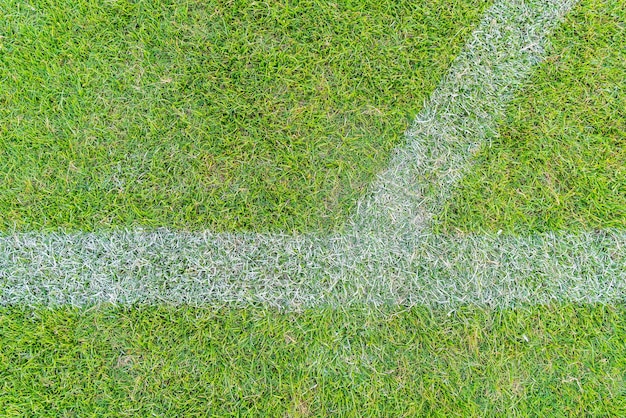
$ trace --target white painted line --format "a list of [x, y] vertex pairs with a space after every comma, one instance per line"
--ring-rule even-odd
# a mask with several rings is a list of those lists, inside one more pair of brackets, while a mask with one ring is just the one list
[[54, 306], [67, 304], [81, 306], [105, 302], [125, 304], [261, 304], [286, 308], [322, 305], [371, 304], [402, 304], [451, 305], [470, 303], [506, 306], [555, 301], [610, 302], [624, 299], [626, 275], [626, 233], [617, 231], [577, 234], [551, 234], [521, 238], [480, 236], [461, 239], [432, 235], [429, 225], [432, 219], [467, 170], [472, 149], [478, 148], [489, 135], [494, 135], [508, 100], [540, 60], [546, 36], [572, 6], [576, 0], [500, 0], [490, 8], [444, 80], [432, 95], [407, 136], [406, 145], [396, 151], [389, 168], [381, 174], [342, 232], [331, 236], [191, 233], [167, 230], [88, 233], [18, 233], [0, 237], [0, 305], [16, 304]]

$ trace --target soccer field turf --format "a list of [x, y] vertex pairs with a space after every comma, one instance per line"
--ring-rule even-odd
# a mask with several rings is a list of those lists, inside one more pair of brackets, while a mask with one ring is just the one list
[[0, 407], [6, 416], [410, 416], [428, 414], [443, 416], [501, 416], [520, 415], [565, 416], [578, 415], [623, 416], [626, 412], [624, 372], [626, 365], [626, 311], [625, 307], [560, 305], [527, 309], [487, 310], [468, 306], [452, 312], [417, 307], [376, 312], [369, 309], [316, 309], [298, 313], [280, 313], [261, 309], [177, 308], [172, 307], [129, 309], [103, 307], [86, 311], [67, 308], [51, 311], [5, 310], [0, 318], [0, 378]]
[[[407, 416], [422, 414], [449, 416], [538, 415], [626, 415], [626, 333], [623, 295], [611, 304], [555, 301], [546, 305], [496, 307], [443, 303], [438, 306], [321, 306], [286, 312], [262, 306], [137, 306], [41, 307], [4, 306], [0, 315], [0, 409], [6, 416], [165, 415]], [[434, 231], [440, 234], [470, 236], [478, 231], [503, 231], [502, 235], [553, 232], [560, 228], [582, 232], [599, 228], [624, 226], [624, 66], [626, 9], [616, 0], [582, 0], [553, 33], [545, 60], [522, 86], [500, 122], [499, 135], [488, 138], [489, 144], [475, 151], [476, 162], [445, 204], [443, 214], [435, 215]], [[620, 235], [615, 235], [617, 252], [598, 255], [623, 267]], [[461, 2], [439, 2], [443, 10], [462, 10]], [[528, 3], [528, 9], [550, 7], [549, 0]], [[470, 18], [457, 29], [469, 34]], [[452, 25], [450, 16], [442, 11], [440, 18]], [[22, 223], [28, 229], [47, 225]], [[183, 226], [170, 218], [166, 226]], [[323, 224], [317, 221], [304, 226], [317, 228]], [[2, 125], [3, 135], [14, 125]], [[613, 281], [625, 278], [619, 270]], [[85, 229], [97, 228], [88, 222]]]
[[479, 231], [484, 230], [529, 233], [544, 231], [626, 227], [626, 36], [624, 32], [624, 6], [617, 1], [587, 5], [578, 9], [553, 38], [546, 60], [509, 107], [498, 137], [478, 153], [473, 171], [466, 176], [441, 216], [443, 230]]
[[3, 0], [0, 10], [0, 158], [0, 228], [7, 230], [93, 230], [136, 226], [219, 231], [244, 230], [327, 231], [340, 224], [373, 177], [385, 166], [388, 152], [398, 144], [411, 121], [456, 56], [488, 1], [484, 0], [461, 1], [431, 0], [418, 2], [377, 0], [355, 2], [155, 1], [125, 2], [71, 1], [23, 3]]

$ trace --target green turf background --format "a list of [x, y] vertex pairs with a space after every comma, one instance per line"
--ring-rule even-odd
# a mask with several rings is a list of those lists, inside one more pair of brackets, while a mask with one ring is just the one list
[[[345, 310], [318, 309], [291, 314], [255, 307], [245, 309], [170, 307], [28, 309], [0, 308], [0, 416], [274, 416], [409, 416], [423, 414], [446, 416], [626, 416], [626, 306], [565, 304], [501, 310], [465, 306], [456, 309], [396, 308], [373, 312], [370, 307]], [[484, 200], [473, 200], [485, 209], [449, 224], [452, 229], [502, 228], [512, 232], [566, 227], [623, 226], [618, 210], [623, 203], [623, 107], [615, 107], [623, 98], [623, 62], [614, 57], [623, 43], [624, 11], [618, 2], [586, 0], [556, 35], [550, 58], [510, 110], [503, 134], [477, 156], [486, 160], [466, 181], [487, 181], [475, 173], [496, 173], [491, 187], [474, 189]], [[71, 121], [94, 118], [96, 126], [116, 126], [122, 133], [159, 128], [148, 123], [160, 113], [151, 107], [167, 103], [173, 81], [160, 82], [161, 73], [141, 75], [140, 68], [116, 63], [116, 59], [136, 62], [133, 54], [157, 50], [134, 46], [127, 55], [117, 59], [120, 46], [112, 44], [111, 64], [128, 70], [119, 77], [122, 95], [102, 97], [112, 114], [81, 110], [81, 106], [101, 106], [76, 94], [40, 96], [42, 85], [86, 76], [56, 67], [44, 71], [42, 56], [33, 58], [22, 84], [6, 81], [14, 76], [1, 66], [3, 159], [3, 174], [32, 185], [32, 191], [1, 183], [5, 228], [12, 222], [23, 228], [82, 225], [86, 228], [130, 224], [152, 218], [188, 227], [196, 215], [177, 220], [140, 212], [110, 212], [102, 223], [94, 214], [108, 213], [72, 211], [61, 205], [92, 196], [86, 191], [41, 194], [38, 186], [58, 183], [39, 179], [48, 166], [31, 157], [56, 155], [49, 179], [56, 179], [63, 162], [68, 164], [68, 178], [80, 185], [87, 174], [109, 176], [108, 166], [79, 166], [76, 161], [97, 162], [108, 148], [75, 147], [96, 152], [94, 159], [64, 160], [49, 150], [72, 150]], [[574, 188], [558, 189], [559, 201], [567, 201], [567, 190], [594, 192], [593, 182], [580, 189], [580, 172], [602, 185], [589, 205], [580, 203], [548, 213], [554, 202], [544, 188], [526, 190], [538, 198], [507, 206], [508, 198], [491, 199], [486, 191], [502, 183], [519, 194], [505, 179], [525, 173], [523, 185], [536, 187], [556, 172], [572, 179]], [[37, 28], [46, 27], [28, 6], [0, 2], [2, 13], [19, 7], [22, 19]], [[495, 212], [524, 207], [534, 201], [539, 212], [559, 215], [531, 217], [526, 210], [489, 223]], [[132, 158], [118, 172], [131, 174], [153, 164], [169, 167], [173, 158], [132, 165]], [[115, 147], [110, 161], [121, 151], [147, 150], [136, 140]], [[38, 32], [20, 39], [48, 45], [58, 39]], [[146, 189], [136, 186], [124, 199], [107, 201], [122, 208]], [[18, 205], [6, 197], [8, 192], [49, 205]], [[14, 44], [0, 37], [2, 63], [6, 63]], [[98, 42], [95, 32], [83, 38], [86, 57]], [[522, 154], [496, 151], [507, 138], [518, 138], [503, 149], [524, 150]], [[94, 80], [110, 80], [95, 60]], [[123, 10], [132, 3], [120, 3], [123, 7], [112, 14], [125, 23]], [[17, 18], [0, 19], [4, 34]], [[146, 83], [130, 95], [138, 73]], [[67, 71], [66, 78], [45, 78], [52, 71]], [[154, 133], [151, 144], [170, 144]], [[33, 142], [5, 141], [17, 134]], [[47, 129], [45, 118], [56, 133], [38, 136]], [[234, 220], [226, 215], [222, 227], [232, 227]], [[12, 97], [30, 97], [31, 101], [9, 102]], [[68, 82], [66, 91], [75, 92], [79, 86]], [[530, 160], [532, 169], [516, 170]], [[457, 197], [457, 208], [470, 201]], [[184, 179], [183, 173], [173, 172], [171, 178]], [[169, 151], [159, 151], [158, 158], [165, 158]], [[75, 2], [77, 14], [85, 3]]]
[[0, 412], [7, 416], [395, 416], [430, 414], [442, 416], [623, 416], [626, 412], [626, 307], [559, 305], [512, 310], [462, 309], [454, 311], [419, 308], [372, 313], [369, 309], [333, 310], [320, 309], [288, 314], [254, 308], [240, 310], [224, 309], [158, 308], [124, 309], [102, 308], [83, 311], [69, 309], [32, 311], [15, 309], [0, 311]]
[[584, 0], [552, 36], [547, 58], [510, 106], [499, 135], [475, 155], [475, 165], [439, 218], [441, 231], [451, 232], [501, 231], [512, 233], [538, 232], [562, 229], [575, 230], [626, 226], [626, 8], [620, 0]]
[[255, 1], [197, 0], [119, 1], [71, 0], [25, 2], [2, 0], [0, 4], [0, 230], [82, 229], [87, 230], [115, 227], [171, 227], [176, 229], [322, 231], [340, 225], [375, 173], [385, 166], [388, 152], [401, 141], [404, 131], [464, 43], [488, 2], [484, 0]]

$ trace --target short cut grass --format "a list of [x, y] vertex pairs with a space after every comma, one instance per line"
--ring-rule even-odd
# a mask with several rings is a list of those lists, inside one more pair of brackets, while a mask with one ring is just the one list
[[568, 18], [565, 24], [554, 33], [548, 57], [517, 98], [510, 105], [500, 135], [478, 153], [473, 170], [462, 180], [456, 193], [440, 216], [438, 228], [448, 232], [502, 231], [512, 233], [541, 232], [560, 229], [573, 230], [592, 230], [596, 228], [626, 228], [626, 65], [626, 8], [621, 0], [583, 0]]
[[55, 2], [6, 0], [0, 3], [0, 230], [36, 230], [47, 229], [92, 230], [114, 227], [169, 227], [178, 229], [328, 231], [344, 220], [354, 202], [385, 163], [388, 152], [399, 143], [406, 128], [462, 46], [489, 1], [403, 0], [257, 2], [243, 0], [125, 1], [63, 0]]
[[399, 308], [385, 311], [320, 309], [288, 314], [265, 309], [175, 308], [168, 307], [123, 309], [104, 307], [83, 311], [67, 308], [58, 310], [0, 309], [0, 411], [15, 416], [381, 416], [437, 415], [442, 416], [624, 416], [626, 412], [626, 356], [625, 307], [560, 305], [509, 310], [487, 310], [468, 306], [453, 312], [416, 307], [406, 311]]

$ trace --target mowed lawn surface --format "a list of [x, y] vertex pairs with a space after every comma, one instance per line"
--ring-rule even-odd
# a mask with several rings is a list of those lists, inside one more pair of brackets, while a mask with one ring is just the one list
[[[348, 310], [322, 308], [286, 313], [264, 308], [116, 307], [101, 306], [88, 309], [30, 309], [15, 307], [0, 309], [0, 411], [8, 416], [230, 416], [412, 416], [423, 414], [446, 416], [571, 416], [626, 416], [626, 306], [561, 304], [498, 310], [471, 306], [452, 309], [353, 308]], [[623, 78], [602, 84], [604, 71], [613, 74], [624, 71], [623, 61], [609, 59], [624, 50], [625, 9], [617, 1], [583, 0], [553, 37], [550, 57], [510, 109], [511, 120], [505, 121], [500, 138], [480, 156], [496, 151], [496, 143], [523, 129], [522, 122], [541, 127], [544, 118], [563, 118], [561, 123], [551, 122], [554, 129], [564, 129], [555, 141], [546, 135], [546, 149], [564, 146], [548, 164], [534, 166], [532, 181], [544, 182], [544, 171], [559, 163], [561, 154], [572, 171], [596, 168], [609, 185], [624, 175], [614, 159], [623, 157], [623, 109], [593, 105], [624, 100], [616, 92], [623, 87]], [[499, 228], [515, 233], [566, 228], [624, 226], [618, 212], [623, 183], [614, 186], [619, 193], [595, 192], [604, 209], [591, 217], [589, 209], [561, 210], [550, 223], [516, 215], [513, 222], [488, 223], [486, 212], [474, 211], [455, 224], [447, 209], [449, 231], [469, 231]], [[478, 170], [502, 171], [497, 179], [514, 173], [508, 165], [493, 161], [494, 168], [479, 166]], [[591, 144], [604, 143], [599, 151], [585, 150], [581, 135]], [[526, 129], [529, 142], [544, 133]], [[548, 99], [557, 104], [579, 103], [553, 110]], [[545, 104], [543, 108], [523, 104], [530, 100]], [[544, 152], [539, 138], [536, 152], [533, 159]], [[585, 69], [600, 61], [599, 72]], [[576, 78], [564, 70], [579, 68]], [[585, 102], [593, 112], [579, 108]], [[562, 62], [567, 53], [577, 56]], [[581, 117], [589, 114], [594, 125]], [[568, 148], [582, 148], [578, 154]]]
[[549, 307], [495, 311], [467, 307], [453, 312], [420, 308], [372, 313], [370, 309], [335, 310], [319, 309], [298, 313], [281, 313], [259, 309], [209, 309], [167, 308], [118, 309], [102, 307], [86, 311], [63, 309], [53, 311], [5, 310], [0, 318], [0, 414], [7, 416], [274, 416], [415, 416], [423, 413], [444, 416], [624, 416], [626, 412], [625, 376], [626, 364], [626, 307], [560, 305]]
[[499, 135], [476, 155], [474, 168], [462, 181], [456, 194], [440, 217], [440, 229], [447, 232], [462, 232], [499, 231], [523, 234], [555, 230], [588, 230], [598, 228], [626, 228], [626, 8], [621, 0], [601, 1], [585, 1], [554, 35], [545, 61], [510, 106]]
[[400, 143], [409, 124], [449, 66], [489, 2], [484, 0], [257, 1], [121, 1], [69, 0], [29, 2], [2, 0], [0, 4], [0, 230], [39, 230], [44, 229], [93, 230], [105, 228], [164, 227], [179, 229], [226, 231], [239, 230], [328, 231], [341, 224], [376, 172], [385, 166], [389, 151]]

